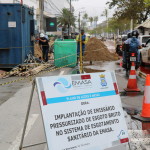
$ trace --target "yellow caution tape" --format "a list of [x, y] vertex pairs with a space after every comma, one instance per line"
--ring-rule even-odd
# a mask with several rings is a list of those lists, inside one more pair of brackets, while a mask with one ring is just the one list
[[20, 81], [28, 79], [30, 79], [31, 82], [31, 78], [32, 78], [39, 74], [42, 74], [55, 71], [60, 69], [71, 65], [76, 64], [76, 62], [74, 63], [68, 64], [64, 66], [53, 69], [47, 71], [43, 71], [38, 73], [35, 75], [27, 77], [21, 78], [11, 81], [3, 83], [0, 84], [0, 86], [2, 86], [6, 85]]

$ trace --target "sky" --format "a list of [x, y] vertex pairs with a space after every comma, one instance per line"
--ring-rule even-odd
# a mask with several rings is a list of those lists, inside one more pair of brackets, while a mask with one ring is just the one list
[[[83, 11], [87, 12], [88, 16], [91, 17], [97, 16], [99, 17], [99, 21], [97, 22], [101, 22], [105, 20], [105, 17], [102, 17], [101, 15], [106, 8], [108, 8], [108, 4], [107, 6], [106, 3], [111, 0], [72, 0], [72, 5], [74, 6], [75, 10], [75, 15], [78, 15], [79, 11]], [[109, 10], [109, 14], [108, 12], [109, 17], [112, 17], [113, 11], [114, 10]]]

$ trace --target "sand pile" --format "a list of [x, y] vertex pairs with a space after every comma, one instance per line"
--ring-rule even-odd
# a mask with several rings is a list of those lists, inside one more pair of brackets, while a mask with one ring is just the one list
[[[40, 48], [39, 44], [37, 42], [34, 46], [34, 56], [38, 58], [40, 58], [41, 57], [42, 59], [42, 50]], [[54, 41], [50, 41], [49, 43], [50, 47], [54, 44]], [[52, 54], [49, 53], [48, 55], [49, 57], [50, 58]]]
[[106, 46], [101, 40], [94, 37], [95, 38], [90, 38], [86, 46], [85, 53], [84, 61], [114, 61], [118, 60], [118, 56], [115, 54], [110, 52]]

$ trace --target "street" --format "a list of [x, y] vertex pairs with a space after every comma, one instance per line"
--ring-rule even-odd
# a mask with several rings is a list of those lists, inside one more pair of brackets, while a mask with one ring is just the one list
[[[6, 85], [0, 87], [1, 94], [0, 95], [1, 102], [0, 109], [0, 132], [1, 130], [0, 139], [0, 146], [2, 150], [16, 150], [19, 148], [20, 140], [24, 123], [30, 95], [32, 86], [32, 82], [25, 80], [14, 83]], [[143, 150], [139, 147], [143, 146], [148, 150], [149, 144], [148, 140], [150, 137], [149, 135], [144, 136], [141, 123], [137, 121], [132, 120], [128, 113], [140, 112], [142, 104], [143, 94], [135, 96], [129, 96], [121, 94], [121, 98], [123, 109], [124, 107], [126, 122], [127, 122], [130, 138], [131, 143], [131, 147], [138, 147], [138, 150]], [[38, 98], [36, 90], [35, 89], [29, 118], [24, 141], [24, 145], [25, 149], [30, 150], [42, 150], [40, 149], [46, 150], [47, 148], [46, 141], [42, 119]], [[120, 92], [123, 92], [126, 87], [128, 79], [125, 77], [125, 73], [121, 67], [115, 62], [94, 62], [93, 66], [85, 66], [97, 70], [103, 70], [107, 71], [111, 70], [116, 72], [116, 76], [119, 89]], [[66, 75], [72, 73], [73, 69], [67, 68], [62, 68], [62, 69], [41, 75], [44, 76]], [[144, 79], [137, 77], [138, 81], [138, 86], [143, 92], [144, 88]], [[12, 77], [0, 81], [3, 82], [7, 82], [15, 78]], [[135, 134], [140, 136], [137, 141]], [[121, 148], [125, 148], [124, 146]], [[113, 148], [116, 149], [118, 148]]]
[[150, 0], [50, 0], [0, 0], [0, 150], [150, 150]]

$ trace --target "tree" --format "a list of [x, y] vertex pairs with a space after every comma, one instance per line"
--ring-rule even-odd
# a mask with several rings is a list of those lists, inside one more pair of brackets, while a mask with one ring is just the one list
[[89, 17], [89, 21], [90, 21], [92, 27], [93, 20], [93, 17]]
[[85, 28], [88, 17], [88, 15], [89, 14], [85, 13], [82, 18], [84, 19], [81, 21], [81, 27], [84, 28]]
[[75, 23], [76, 19], [74, 15], [72, 15], [74, 14], [69, 12], [71, 11], [66, 8], [64, 8], [63, 7], [62, 12], [58, 17], [58, 23], [64, 27], [62, 28], [66, 28], [68, 26], [69, 27], [70, 26], [74, 26], [75, 28]]
[[144, 0], [146, 7], [149, 7], [150, 5], [150, 0]]
[[83, 16], [83, 19], [87, 20], [88, 18], [88, 14], [86, 12]]
[[105, 9], [101, 15], [101, 16], [105, 16], [107, 21], [108, 19], [108, 9]]
[[[107, 25], [107, 29], [105, 30], [108, 30], [108, 13], [108, 9], [105, 9], [101, 15], [101, 16], [105, 16], [106, 18]], [[108, 31], [107, 32], [107, 38], [108, 36]]]
[[115, 12], [114, 16], [118, 18], [123, 19], [127, 18], [128, 19], [132, 19], [137, 20], [135, 21], [139, 24], [148, 19], [148, 17], [150, 14], [150, 7], [149, 3], [150, 1], [148, 0], [111, 0], [111, 1], [106, 4], [108, 4], [110, 9], [114, 7], [116, 7], [117, 8]]
[[93, 20], [94, 20], [95, 23], [96, 21], [96, 26], [97, 28], [98, 16], [95, 16]]

